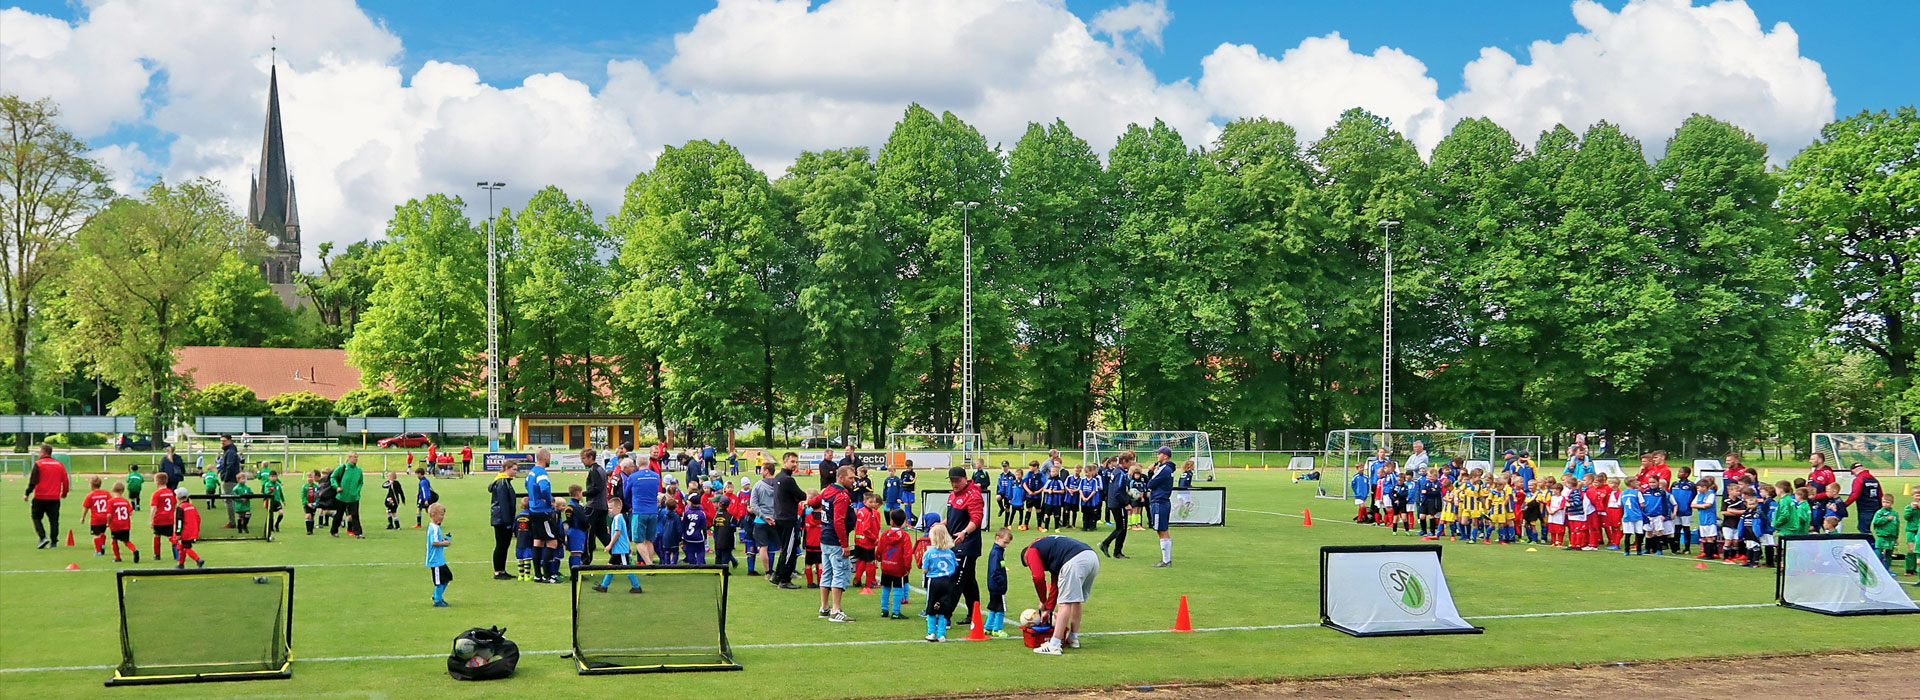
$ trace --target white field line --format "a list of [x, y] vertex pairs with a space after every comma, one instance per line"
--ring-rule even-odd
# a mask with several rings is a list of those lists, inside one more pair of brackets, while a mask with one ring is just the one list
[[[1776, 607], [1770, 603], [1758, 604], [1711, 605], [1528, 613], [1479, 616], [1465, 618], [1469, 620], [1492, 620], [1712, 610], [1746, 609]], [[829, 642], [734, 645], [733, 649], [765, 649], [850, 647], [926, 643], [918, 639], [866, 640]], [[444, 658], [446, 653], [377, 655], [294, 658], [300, 662], [352, 662]], [[1194, 628], [1194, 633], [1299, 629], [1318, 627], [1320, 623], [1294, 623], [1290, 624]], [[82, 666], [1, 668], [0, 673], [32, 673], [109, 670], [112, 665]], [[1173, 630], [1163, 629], [1089, 632], [1082, 636], [1093, 637], [1171, 634]], [[529, 655], [558, 655], [571, 653], [571, 649], [525, 651]]]

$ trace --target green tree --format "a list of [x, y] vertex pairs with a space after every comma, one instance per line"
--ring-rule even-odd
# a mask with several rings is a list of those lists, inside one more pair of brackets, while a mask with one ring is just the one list
[[268, 399], [266, 403], [267, 412], [272, 416], [277, 417], [278, 429], [287, 432], [299, 431], [303, 433], [311, 433], [322, 429], [336, 409], [335, 402], [309, 391], [283, 393]]
[[1010, 250], [1011, 273], [1004, 278], [1014, 315], [1015, 343], [1024, 348], [1024, 400], [1029, 410], [1042, 421], [1049, 444], [1069, 445], [1086, 429], [1096, 407], [1096, 363], [1103, 345], [1112, 341], [1115, 318], [1111, 287], [1097, 281], [1111, 271], [1114, 185], [1090, 146], [1074, 135], [1062, 120], [1049, 125], [1031, 124], [1010, 155], [1001, 198], [1009, 207], [1006, 225], [1020, 236]]
[[244, 255], [258, 255], [263, 234], [244, 225], [212, 181], [201, 179], [175, 185], [159, 182], [147, 189], [145, 200], [120, 200], [92, 219], [76, 237], [73, 261], [61, 279], [65, 296], [58, 311], [69, 328], [59, 335], [62, 352], [71, 365], [83, 367], [122, 390], [114, 410], [151, 419], [151, 434], [163, 434], [185, 383], [173, 370], [174, 352], [189, 334], [195, 299], [209, 282], [201, 267]]
[[187, 416], [259, 416], [267, 413], [267, 404], [259, 399], [252, 389], [243, 385], [226, 382], [216, 382], [191, 392], [184, 397], [183, 406]]
[[398, 415], [394, 397], [391, 393], [381, 388], [367, 388], [363, 387], [349, 390], [336, 402], [334, 410], [342, 415], [356, 417], [390, 417]]
[[[893, 420], [888, 409], [881, 412], [885, 423], [957, 432], [962, 331], [963, 224], [970, 228], [974, 257], [974, 325], [976, 336], [976, 427], [989, 423], [986, 409], [1008, 405], [1019, 392], [1009, 337], [1010, 325], [1000, 280], [1019, 271], [1008, 268], [1009, 242], [998, 203], [998, 188], [1004, 165], [998, 149], [989, 145], [978, 131], [949, 112], [939, 116], [916, 104], [909, 107], [880, 152], [875, 196], [879, 204], [879, 224], [896, 259], [899, 288], [895, 310], [902, 325], [902, 340], [893, 380], [902, 392], [904, 417]], [[960, 202], [975, 202], [981, 205], [964, 220]]]
[[777, 405], [776, 384], [782, 362], [797, 359], [798, 349], [786, 345], [780, 307], [784, 295], [772, 281], [777, 267], [792, 263], [776, 224], [771, 185], [735, 148], [723, 142], [694, 141], [665, 150], [652, 170], [631, 182], [620, 214], [608, 227], [623, 237], [622, 263], [634, 273], [625, 289], [618, 312], [623, 323], [659, 354], [667, 412], [697, 427], [734, 426], [747, 418], [756, 403], [766, 425], [773, 425]]
[[317, 275], [301, 273], [296, 278], [305, 296], [311, 301], [321, 327], [317, 343], [329, 347], [342, 347], [352, 334], [366, 308], [375, 284], [374, 274], [384, 242], [362, 240], [350, 244], [338, 255], [333, 254], [333, 242], [321, 242], [318, 249], [321, 272]]
[[1109, 241], [1114, 274], [1102, 275], [1120, 312], [1116, 359], [1119, 366], [1115, 400], [1108, 403], [1118, 421], [1105, 428], [1130, 429], [1137, 425], [1174, 429], [1207, 425], [1210, 382], [1207, 348], [1201, 344], [1204, 334], [1188, 309], [1205, 306], [1216, 317], [1223, 315], [1214, 296], [1183, 296], [1198, 291], [1183, 286], [1189, 272], [1204, 270], [1210, 261], [1197, 258], [1194, 242], [1175, 227], [1186, 219], [1186, 201], [1199, 181], [1200, 155], [1186, 145], [1177, 131], [1157, 119], [1150, 128], [1132, 124], [1109, 153], [1109, 170], [1115, 183], [1115, 232]]
[[[30, 360], [38, 355], [33, 344], [39, 299], [47, 283], [60, 277], [71, 257], [72, 239], [89, 218], [112, 199], [106, 169], [89, 157], [89, 146], [58, 124], [59, 110], [49, 99], [29, 102], [10, 94], [0, 95], [0, 307], [5, 307], [0, 322], [9, 340], [2, 350], [7, 377], [0, 379], [0, 398], [13, 414], [27, 414], [44, 407], [44, 392], [36, 388]], [[16, 435], [15, 450], [25, 451], [27, 434]]]
[[597, 410], [595, 386], [607, 371], [595, 353], [603, 328], [598, 316], [610, 307], [615, 286], [606, 279], [599, 257], [609, 240], [596, 222], [588, 204], [570, 199], [556, 186], [537, 192], [514, 218], [513, 246], [505, 261], [511, 285], [502, 292], [514, 300], [508, 307], [516, 317], [508, 344], [518, 366], [505, 390], [512, 406], [522, 412], [593, 412]]
[[1654, 170], [1672, 208], [1672, 225], [1659, 245], [1658, 274], [1667, 279], [1674, 296], [1673, 317], [1662, 325], [1686, 335], [1648, 376], [1647, 420], [1666, 434], [1709, 437], [1715, 452], [1722, 452], [1758, 428], [1786, 348], [1795, 341], [1782, 336], [1793, 275], [1788, 256], [1790, 244], [1773, 206], [1779, 183], [1766, 169], [1766, 146], [1736, 126], [1696, 114], [1679, 128]]
[[405, 416], [471, 415], [478, 407], [483, 380], [485, 328], [484, 239], [463, 214], [464, 203], [457, 197], [433, 195], [398, 206], [387, 228], [388, 245], [374, 274], [378, 279], [367, 310], [347, 347], [349, 361], [361, 370], [366, 387], [393, 386], [397, 410]]
[[191, 319], [182, 341], [182, 345], [200, 345], [254, 347], [298, 347], [305, 342], [293, 311], [288, 309], [261, 274], [257, 260], [237, 255], [225, 258], [208, 271], [188, 313]]
[[816, 370], [840, 395], [841, 434], [858, 434], [863, 396], [871, 396], [874, 403], [890, 403], [891, 354], [899, 338], [899, 325], [893, 317], [895, 262], [876, 220], [877, 206], [873, 193], [878, 174], [866, 148], [852, 148], [818, 152], [803, 152], [775, 185], [792, 218], [816, 252], [806, 286], [799, 291], [798, 304], [806, 320], [806, 333]]
[[1804, 276], [1800, 290], [1826, 336], [1848, 348], [1869, 352], [1885, 364], [1891, 392], [1904, 397], [1898, 414], [1901, 431], [1913, 431], [1920, 416], [1920, 391], [1914, 391], [1913, 371], [1920, 340], [1920, 245], [1920, 145], [1920, 115], [1912, 105], [1889, 112], [1863, 112], [1825, 126], [1820, 139], [1795, 156], [1786, 171], [1779, 205], [1797, 243], [1796, 264]]

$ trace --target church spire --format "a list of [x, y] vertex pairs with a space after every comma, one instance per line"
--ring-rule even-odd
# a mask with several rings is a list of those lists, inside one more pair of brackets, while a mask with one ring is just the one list
[[291, 284], [293, 274], [298, 271], [300, 255], [299, 223], [292, 179], [286, 158], [277, 80], [277, 64], [270, 68], [268, 100], [258, 169], [252, 184], [248, 209], [248, 223], [266, 234], [270, 251], [262, 264], [263, 272], [271, 284]]

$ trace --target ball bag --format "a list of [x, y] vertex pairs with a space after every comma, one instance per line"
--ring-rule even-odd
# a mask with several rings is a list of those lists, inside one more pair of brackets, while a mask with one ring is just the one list
[[510, 677], [514, 673], [520, 654], [516, 643], [504, 637], [504, 628], [493, 627], [488, 629], [473, 628], [457, 636], [448, 661], [448, 672], [455, 680], [490, 680]]

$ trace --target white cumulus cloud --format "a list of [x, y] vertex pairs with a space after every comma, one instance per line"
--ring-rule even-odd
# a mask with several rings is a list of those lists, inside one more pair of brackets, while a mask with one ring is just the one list
[[1442, 105], [1436, 84], [1421, 61], [1397, 49], [1382, 47], [1369, 54], [1356, 53], [1337, 32], [1327, 36], [1309, 38], [1274, 59], [1250, 45], [1223, 44], [1202, 60], [1203, 76], [1198, 83], [1201, 94], [1220, 115], [1233, 118], [1260, 116], [1282, 120], [1295, 128], [1302, 141], [1318, 140], [1348, 108], [1361, 107], [1384, 117], [1416, 142], [1430, 146], [1445, 128], [1438, 121]]
[[1126, 35], [1133, 34], [1143, 41], [1157, 47], [1162, 46], [1162, 35], [1165, 28], [1171, 21], [1173, 17], [1164, 0], [1136, 0], [1130, 3], [1105, 9], [1095, 14], [1091, 22], [1096, 31], [1109, 35], [1117, 43], [1122, 42]]

